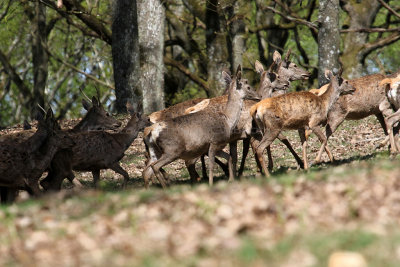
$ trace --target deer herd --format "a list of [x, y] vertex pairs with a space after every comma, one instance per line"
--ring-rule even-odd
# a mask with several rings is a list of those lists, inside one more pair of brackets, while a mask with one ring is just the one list
[[[390, 75], [374, 74], [351, 80], [346, 80], [341, 77], [341, 73], [334, 74], [328, 70], [324, 74], [330, 82], [319, 89], [297, 92], [287, 92], [292, 81], [306, 79], [310, 76], [308, 72], [290, 61], [290, 50], [283, 59], [277, 51], [273, 55], [273, 64], [266, 71], [260, 62], [256, 61], [255, 70], [260, 76], [259, 87], [255, 90], [244, 77], [240, 65], [233, 77], [222, 71], [222, 77], [226, 85], [225, 95], [208, 99], [202, 98], [186, 101], [146, 116], [140, 114], [129, 105], [130, 118], [126, 126], [118, 130], [122, 123], [105, 111], [98, 98], [93, 97], [90, 102], [83, 100], [83, 106], [87, 111], [85, 117], [72, 129], [65, 130], [61, 129], [50, 108], [39, 117], [37, 131], [27, 130], [0, 136], [0, 183], [1, 203], [13, 202], [20, 190], [25, 190], [37, 197], [48, 191], [60, 191], [63, 180], [67, 179], [77, 187], [83, 187], [74, 177], [74, 171], [87, 171], [92, 173], [94, 183], [97, 187], [101, 169], [111, 169], [124, 177], [123, 187], [129, 180], [129, 175], [120, 165], [119, 161], [123, 158], [125, 152], [142, 130], [146, 151], [146, 165], [142, 174], [146, 189], [151, 182], [160, 183], [164, 189], [171, 181], [163, 167], [179, 158], [185, 161], [192, 185], [201, 179], [194, 166], [200, 157], [202, 164], [202, 176], [209, 179], [209, 184], [213, 185], [214, 163], [219, 164], [231, 181], [243, 174], [245, 162], [250, 146], [254, 153], [259, 173], [269, 176], [273, 166], [271, 144], [276, 139], [284, 143], [297, 161], [298, 167], [306, 169], [310, 166], [307, 156], [307, 140], [310, 134], [314, 133], [322, 144], [314, 162], [320, 163], [323, 151], [327, 153], [330, 161], [335, 160], [327, 144], [329, 138], [344, 120], [358, 120], [374, 114], [380, 123], [387, 137], [379, 146], [390, 145], [390, 153], [400, 153], [400, 146], [397, 139], [397, 124], [400, 120], [400, 71]], [[283, 134], [283, 130], [297, 130], [302, 144], [302, 159], [295, 151], [288, 140]], [[243, 140], [242, 159], [238, 171], [237, 142]], [[209, 158], [207, 174], [204, 157]], [[268, 165], [263, 157], [267, 149]], [[219, 158], [224, 158], [228, 163], [223, 163]], [[229, 150], [223, 150], [229, 143]], [[46, 171], [48, 176], [41, 179]], [[325, 126], [325, 133], [320, 127]]]

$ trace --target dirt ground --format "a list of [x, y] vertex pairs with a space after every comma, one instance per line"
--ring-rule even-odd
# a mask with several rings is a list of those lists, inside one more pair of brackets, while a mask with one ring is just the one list
[[[144, 165], [144, 148], [141, 138], [137, 138], [127, 151], [121, 164], [131, 176], [128, 190], [121, 190], [122, 177], [109, 170], [101, 171], [102, 181], [99, 190], [92, 189], [91, 173], [77, 173], [77, 177], [86, 187], [81, 191], [74, 190], [69, 183], [65, 182], [63, 191], [37, 200], [27, 199], [26, 194], [22, 194], [17, 204], [0, 208], [0, 265], [83, 266], [216, 266], [327, 266], [329, 256], [336, 251], [353, 251], [365, 259], [369, 266], [395, 266], [400, 260], [400, 160], [389, 160], [387, 148], [375, 150], [375, 146], [385, 137], [375, 117], [355, 122], [345, 122], [330, 140], [329, 145], [336, 159], [336, 163], [328, 163], [328, 158], [324, 155], [325, 163], [312, 167], [310, 171], [297, 170], [295, 161], [282, 144], [275, 142], [272, 149], [276, 165], [270, 178], [255, 178], [255, 164], [252, 156], [247, 159], [244, 178], [229, 184], [219, 170], [216, 186], [209, 188], [205, 182], [191, 188], [183, 162], [179, 161], [170, 164], [166, 169], [170, 177], [177, 178], [173, 186], [164, 192], [156, 184], [149, 190], [144, 190], [141, 175]], [[319, 145], [314, 135], [309, 144], [309, 159], [315, 158]], [[296, 131], [286, 133], [296, 150], [300, 153], [300, 144]], [[65, 121], [63, 127], [73, 125], [75, 121]], [[19, 130], [14, 127], [1, 133]]]

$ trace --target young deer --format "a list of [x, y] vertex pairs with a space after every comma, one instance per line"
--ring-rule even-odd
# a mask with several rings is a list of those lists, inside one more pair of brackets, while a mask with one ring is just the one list
[[[393, 127], [400, 119], [400, 73], [396, 76], [391, 78], [386, 78], [382, 80], [379, 84], [380, 86], [385, 88], [386, 97], [379, 106], [380, 110], [385, 117], [385, 121], [386, 127], [389, 137], [391, 148], [391, 153], [395, 154], [400, 152], [400, 148], [399, 144], [395, 141], [393, 133]], [[396, 111], [393, 113], [393, 109]]]
[[[386, 76], [381, 74], [374, 74], [365, 76], [355, 79], [349, 80], [349, 82], [355, 89], [354, 94], [340, 97], [338, 101], [334, 104], [329, 113], [326, 129], [326, 135], [327, 141], [344, 120], [359, 120], [367, 117], [371, 115], [375, 115], [380, 123], [386, 135], [388, 135], [385, 122], [384, 116], [379, 107], [382, 102], [386, 99], [385, 92], [385, 87], [378, 85], [383, 79], [388, 78], [395, 77], [400, 71], [399, 71], [391, 75]], [[320, 162], [324, 145], [322, 145], [315, 161], [316, 163]], [[382, 146], [387, 142], [385, 141], [379, 146]]]
[[[278, 137], [282, 130], [299, 129], [312, 129], [320, 138], [325, 141], [325, 137], [317, 126], [326, 122], [328, 113], [340, 94], [346, 94], [354, 92], [354, 87], [350, 86], [347, 81], [342, 82], [338, 76], [333, 76], [332, 72], [326, 70], [326, 75], [330, 80], [329, 87], [325, 93], [319, 97], [309, 92], [294, 92], [263, 100], [252, 107], [250, 112], [253, 119], [256, 123], [263, 133], [263, 137], [256, 151], [258, 157], [262, 159], [261, 164], [265, 174], [270, 175], [262, 157], [264, 150]], [[308, 168], [306, 145], [306, 140], [302, 135], [304, 168]]]
[[123, 186], [126, 187], [129, 177], [128, 173], [119, 165], [119, 161], [123, 158], [124, 153], [135, 139], [140, 131], [150, 124], [147, 118], [141, 117], [133, 111], [133, 107], [129, 106], [128, 109], [131, 114], [131, 117], [126, 126], [118, 133], [110, 133], [102, 131], [74, 132], [68, 134], [75, 140], [75, 145], [71, 147], [71, 152], [67, 157], [55, 159], [52, 163], [52, 171], [54, 174], [51, 178], [48, 177], [41, 181], [41, 185], [47, 190], [59, 190], [66, 174], [72, 173], [72, 170], [79, 171], [91, 171], [94, 179], [94, 185], [97, 186], [100, 176], [100, 169], [111, 169], [124, 177], [124, 181]]
[[[146, 145], [148, 146], [151, 158], [143, 172], [146, 188], [153, 173], [153, 171], [164, 188], [165, 184], [165, 179], [159, 169], [179, 158], [184, 159], [187, 165], [193, 165], [196, 159], [204, 154], [208, 153], [209, 159], [209, 184], [213, 185], [213, 168], [216, 153], [222, 149], [228, 142], [239, 120], [243, 104], [245, 98], [252, 98], [259, 97], [254, 92], [250, 90], [250, 85], [242, 86], [241, 81], [241, 68], [239, 65], [236, 76], [230, 83], [228, 94], [228, 99], [223, 112], [213, 112], [206, 109], [155, 124], [145, 129], [144, 133]], [[231, 166], [231, 160], [229, 162]]]
[[13, 192], [20, 189], [23, 189], [36, 196], [41, 194], [38, 183], [39, 179], [44, 171], [48, 168], [53, 157], [58, 150], [68, 148], [74, 145], [73, 140], [63, 132], [60, 129], [50, 108], [46, 115], [45, 121], [39, 121], [39, 126], [37, 131], [30, 138], [23, 140], [17, 137], [13, 138], [9, 138], [4, 141], [0, 142], [0, 185], [2, 188], [2, 201], [6, 201], [9, 193], [6, 188]]

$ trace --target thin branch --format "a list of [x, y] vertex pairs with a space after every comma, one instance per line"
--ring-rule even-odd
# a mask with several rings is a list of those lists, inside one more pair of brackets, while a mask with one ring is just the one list
[[400, 34], [398, 31], [397, 33], [393, 33], [393, 34], [385, 38], [376, 40], [375, 42], [365, 44], [364, 48], [362, 52], [363, 56], [364, 59], [368, 54], [377, 49], [385, 46], [395, 42], [399, 40], [400, 38]]
[[378, 0], [385, 8], [389, 10], [389, 12], [390, 12], [397, 17], [400, 18], [400, 14], [398, 13], [386, 3], [382, 0]]
[[266, 6], [262, 8], [265, 9], [267, 9], [277, 14], [290, 21], [292, 21], [298, 24], [301, 24], [306, 26], [316, 33], [318, 32], [318, 27], [317, 25], [313, 23], [308, 21], [301, 18], [296, 17], [284, 14], [280, 11], [274, 8], [269, 6]]
[[5, 54], [0, 50], [0, 61], [3, 65], [5, 70], [10, 77], [19, 89], [23, 96], [28, 101], [32, 99], [32, 95], [30, 90], [26, 85], [13, 67], [10, 63]]
[[9, 0], [9, 1], [6, 7], [4, 12], [0, 15], [0, 21], [2, 21], [5, 17], [7, 14], [13, 0]]
[[168, 57], [164, 56], [164, 62], [167, 66], [168, 65], [172, 66], [176, 68], [184, 74], [194, 82], [199, 85], [206, 91], [209, 93], [210, 93], [208, 82], [191, 72], [189, 69], [179, 62], [172, 59]]
[[350, 29], [340, 30], [340, 33], [359, 32], [365, 32], [369, 33], [380, 32], [398, 32], [400, 31], [400, 27], [396, 28], [368, 28]]
[[67, 62], [51, 53], [48, 49], [46, 49], [47, 53], [56, 60], [61, 63], [72, 69], [77, 72], [83, 75], [97, 83], [98, 83], [109, 88], [113, 90], [115, 90], [115, 87], [105, 82], [98, 79], [92, 75], [88, 74], [85, 72], [79, 69], [73, 65]]

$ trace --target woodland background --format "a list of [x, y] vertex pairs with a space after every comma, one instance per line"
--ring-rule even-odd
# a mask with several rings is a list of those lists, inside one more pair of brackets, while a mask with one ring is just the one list
[[84, 0], [1, 0], [0, 5], [0, 126], [4, 127], [21, 121], [32, 116], [37, 105], [51, 106], [59, 118], [80, 117], [81, 107], [80, 101], [81, 95], [80, 88], [89, 96], [97, 94], [97, 87], [103, 103], [113, 112], [124, 113], [127, 100], [136, 103], [143, 102], [144, 111], [148, 113], [194, 97], [210, 97], [220, 95], [224, 89], [219, 77], [222, 70], [234, 70], [239, 63], [243, 66], [246, 77], [254, 84], [258, 83], [254, 70], [254, 61], [259, 60], [266, 66], [270, 65], [275, 49], [285, 54], [288, 49], [292, 49], [292, 60], [312, 73], [309, 81], [293, 83], [292, 90], [303, 90], [323, 84], [323, 77], [318, 77], [319, 69], [338, 69], [340, 60], [344, 69], [344, 77], [349, 79], [376, 72], [389, 73], [397, 70], [400, 62], [399, 46], [400, 32], [400, 1], [368, 0], [351, 0], [347, 1], [331, 0], [275, 0], [209, 0], [205, 1], [185, 0]]

